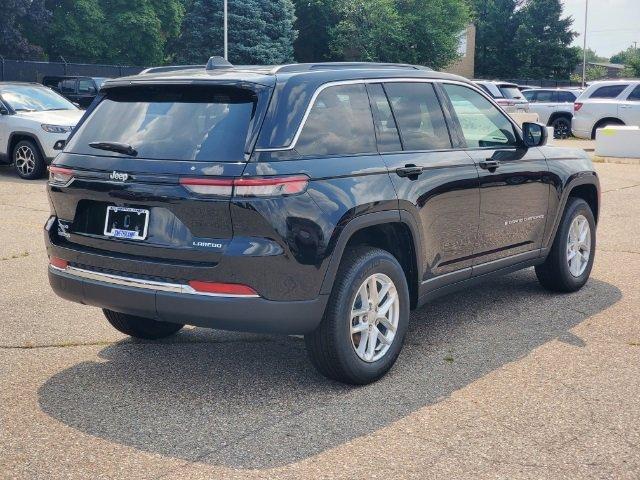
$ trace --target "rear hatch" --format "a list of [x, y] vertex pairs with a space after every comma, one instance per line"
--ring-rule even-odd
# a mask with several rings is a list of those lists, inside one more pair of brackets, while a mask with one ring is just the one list
[[[55, 242], [77, 251], [120, 258], [180, 265], [215, 266], [233, 235], [230, 212], [231, 181], [243, 172], [270, 96], [270, 88], [255, 84], [210, 84], [144, 85], [107, 88], [101, 101], [74, 133], [64, 151], [52, 165], [49, 189], [52, 206], [59, 221]], [[132, 270], [139, 269], [140, 262], [130, 262]]]
[[529, 111], [529, 103], [525, 96], [521, 92], [517, 85], [508, 83], [500, 83], [498, 87], [503, 97], [504, 97], [503, 104], [511, 107], [515, 107], [515, 111]]

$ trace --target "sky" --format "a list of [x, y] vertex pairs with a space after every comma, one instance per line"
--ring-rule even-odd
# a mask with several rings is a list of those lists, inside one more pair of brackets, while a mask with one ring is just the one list
[[[589, 0], [587, 47], [593, 49], [600, 56], [609, 57], [627, 48], [637, 41], [640, 49], [640, 0]], [[585, 0], [563, 0], [565, 16], [570, 16], [574, 18], [573, 30], [581, 34], [573, 44], [583, 46]]]

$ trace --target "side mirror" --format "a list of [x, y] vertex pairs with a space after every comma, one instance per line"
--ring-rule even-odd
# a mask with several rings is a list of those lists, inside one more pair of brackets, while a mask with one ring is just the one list
[[548, 137], [547, 127], [541, 124], [537, 123], [525, 122], [522, 127], [523, 135], [523, 139], [526, 147], [537, 147], [546, 145]]

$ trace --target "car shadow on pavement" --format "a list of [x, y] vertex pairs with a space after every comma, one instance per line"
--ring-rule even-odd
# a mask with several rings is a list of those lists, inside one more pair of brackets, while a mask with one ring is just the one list
[[183, 331], [172, 342], [148, 343], [123, 341], [103, 349], [98, 356], [105, 361], [83, 362], [56, 374], [39, 389], [39, 403], [44, 412], [63, 423], [90, 435], [160, 455], [230, 467], [253, 469], [275, 467], [298, 461], [379, 429], [419, 409], [436, 403], [493, 371], [524, 356], [545, 343], [558, 339], [578, 349], [585, 345], [569, 329], [616, 303], [622, 294], [615, 286], [593, 279], [582, 291], [569, 295], [555, 295], [541, 290], [531, 269], [488, 282], [476, 288], [438, 300], [413, 313], [405, 347], [395, 368], [382, 380], [366, 387], [349, 387], [328, 380], [316, 373], [306, 358], [303, 341], [299, 338], [235, 334], [197, 329]]

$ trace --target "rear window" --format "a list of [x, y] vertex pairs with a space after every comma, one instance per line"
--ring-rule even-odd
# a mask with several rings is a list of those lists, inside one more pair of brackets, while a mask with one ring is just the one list
[[257, 95], [249, 90], [230, 87], [191, 87], [167, 85], [116, 89], [112, 89], [70, 141], [68, 151], [74, 153], [105, 156], [121, 156], [120, 153], [94, 149], [88, 145], [93, 142], [116, 142], [131, 145], [138, 153], [136, 158], [174, 160], [224, 162], [243, 161], [246, 143], [257, 104]]
[[520, 90], [515, 86], [505, 85], [507, 86], [499, 86], [501, 92], [505, 98], [510, 99], [520, 100], [524, 100], [525, 98]]
[[601, 87], [597, 89], [591, 94], [590, 98], [610, 98], [612, 99], [618, 97], [629, 85], [612, 85], [608, 86]]

